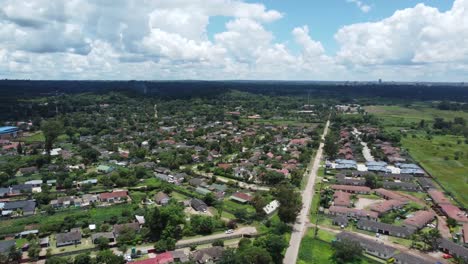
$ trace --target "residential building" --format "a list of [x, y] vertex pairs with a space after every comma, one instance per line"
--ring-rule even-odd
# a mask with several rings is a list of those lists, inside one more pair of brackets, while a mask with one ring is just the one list
[[191, 254], [191, 258], [194, 262], [199, 264], [206, 263], [213, 263], [217, 261], [222, 257], [225, 248], [218, 246], [214, 247], [213, 247], [197, 250]]
[[336, 206], [351, 207], [351, 202], [350, 198], [351, 194], [341, 191], [336, 191], [333, 196], [334, 198], [333, 206], [334, 205]]
[[370, 211], [362, 209], [350, 208], [338, 206], [331, 206], [328, 211], [329, 215], [340, 216], [344, 216], [352, 218], [358, 218], [358, 219], [362, 218], [366, 218], [372, 220], [377, 221], [379, 215], [375, 212]]
[[341, 185], [331, 185], [331, 188], [335, 190], [339, 190], [344, 192], [360, 194], [366, 194], [370, 193], [371, 189], [369, 187], [363, 186], [359, 186]]
[[403, 224], [406, 226], [413, 227], [419, 229], [423, 228], [424, 227], [429, 223], [433, 221], [436, 216], [434, 212], [430, 211], [421, 211], [423, 210], [415, 212], [411, 217], [409, 217], [404, 220]]
[[99, 194], [99, 200], [102, 202], [114, 203], [126, 201], [128, 198], [128, 191], [124, 190], [125, 191], [116, 191], [103, 193]]
[[202, 200], [196, 198], [192, 198], [190, 201], [190, 204], [192, 208], [199, 212], [205, 212], [207, 211], [208, 207]]
[[170, 197], [165, 193], [160, 191], [160, 192], [157, 193], [154, 198], [156, 203], [160, 205], [167, 205], [169, 203], [170, 199]]
[[250, 195], [245, 193], [239, 192], [235, 192], [230, 198], [230, 199], [240, 203], [248, 203], [254, 198]]
[[82, 235], [80, 231], [78, 230], [74, 230], [66, 233], [60, 233], [56, 234], [56, 247], [60, 247], [64, 246], [80, 244], [81, 243]]
[[374, 204], [373, 203], [370, 207], [370, 210], [376, 212], [380, 215], [384, 214], [392, 210], [399, 209], [400, 209], [405, 205], [408, 203], [406, 201], [398, 200], [387, 200], [382, 202]]
[[360, 219], [358, 223], [357, 222], [357, 227], [360, 229], [392, 236], [406, 238], [412, 235], [416, 230], [416, 229], [412, 227], [398, 226], [390, 224], [388, 224], [380, 222], [372, 221], [365, 219]]
[[280, 205], [278, 201], [276, 200], [274, 200], [268, 204], [264, 207], [263, 206], [263, 211], [267, 214], [265, 215], [270, 215], [276, 211], [279, 207]]

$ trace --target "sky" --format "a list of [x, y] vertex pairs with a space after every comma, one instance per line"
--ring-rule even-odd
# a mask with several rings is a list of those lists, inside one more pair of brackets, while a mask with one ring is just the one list
[[104, 80], [184, 80], [192, 79], [213, 80], [299, 80], [374, 81], [380, 79], [387, 81], [439, 81], [468, 82], [468, 0], [250, 0], [0, 0], [0, 79], [57, 79], [64, 80], [81, 79]]

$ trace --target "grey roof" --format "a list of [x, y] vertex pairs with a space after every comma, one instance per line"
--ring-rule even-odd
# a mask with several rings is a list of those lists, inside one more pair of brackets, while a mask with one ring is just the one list
[[12, 246], [16, 246], [16, 244], [15, 240], [2, 240], [4, 241], [0, 241], [0, 253], [5, 253], [9, 251]]
[[414, 255], [411, 255], [407, 253], [400, 253], [392, 257], [398, 262], [396, 263], [407, 264], [434, 264], [434, 262], [428, 261], [424, 259]]
[[92, 241], [94, 241], [99, 238], [103, 237], [109, 239], [109, 240], [113, 240], [115, 237], [114, 238], [114, 233], [112, 232], [100, 232], [98, 233], [92, 234]]
[[36, 202], [33, 200], [24, 200], [20, 201], [13, 201], [5, 203], [3, 210], [15, 210], [20, 208], [24, 212], [34, 212], [36, 206]]
[[415, 184], [410, 182], [398, 182], [387, 181], [383, 182], [383, 187], [387, 189], [395, 189], [412, 190], [416, 190], [418, 189], [418, 185]]
[[56, 240], [57, 244], [63, 244], [68, 242], [77, 241], [81, 240], [82, 236], [81, 232], [77, 231], [72, 231], [74, 232], [60, 233], [56, 234]]
[[418, 178], [417, 180], [422, 187], [426, 189], [435, 188], [435, 182], [429, 178], [423, 177]]
[[371, 228], [373, 232], [378, 232], [382, 231], [385, 232], [389, 232], [391, 236], [392, 235], [401, 234], [400, 236], [408, 237], [409, 236], [413, 234], [416, 230], [415, 228], [409, 227], [398, 226], [390, 224], [380, 222], [372, 221], [365, 219], [360, 219], [358, 223], [357, 222], [357, 227], [361, 229], [366, 228]]
[[123, 230], [128, 229], [135, 230], [133, 231], [137, 232], [140, 230], [140, 226], [138, 222], [133, 222], [131, 223], [121, 224], [117, 224], [113, 226], [113, 230], [115, 237], [118, 237]]
[[210, 260], [216, 260], [221, 258], [224, 251], [224, 247], [216, 246], [214, 247], [202, 249], [195, 251], [192, 255], [193, 260], [194, 260], [198, 263], [205, 263]]
[[208, 207], [203, 201], [196, 198], [192, 198], [194, 199], [191, 199], [190, 203], [193, 208], [198, 211], [203, 211], [207, 210]]
[[382, 167], [387, 166], [387, 163], [383, 161], [368, 161], [367, 163], [366, 161], [366, 166], [378, 166]]
[[355, 234], [348, 232], [342, 232], [337, 235], [337, 238], [339, 241], [344, 240], [348, 240], [360, 243], [361, 247], [369, 251], [373, 251], [388, 256], [386, 257], [391, 257], [396, 251], [396, 249], [390, 246], [387, 246], [382, 243], [379, 243], [373, 240], [365, 238], [356, 234]]
[[463, 259], [468, 260], [468, 248], [466, 248], [453, 242], [448, 240], [444, 238], [442, 238], [438, 240], [439, 246], [439, 248], [448, 250], [450, 254], [454, 255], [458, 257], [465, 258]]
[[338, 215], [340, 216], [336, 216], [333, 220], [333, 223], [335, 223], [339, 225], [348, 225], [348, 218], [346, 216]]

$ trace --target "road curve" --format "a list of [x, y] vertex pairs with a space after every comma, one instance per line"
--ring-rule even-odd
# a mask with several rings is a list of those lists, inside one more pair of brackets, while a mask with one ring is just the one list
[[[312, 168], [309, 173], [306, 186], [302, 192], [302, 197], [303, 207], [298, 217], [296, 222], [293, 227], [290, 241], [283, 262], [285, 264], [292, 264], [296, 263], [299, 251], [301, 241], [304, 234], [307, 229], [308, 218], [311, 204], [314, 193], [314, 188], [315, 182], [322, 157], [324, 143], [320, 143], [320, 145], [314, 159]], [[323, 141], [328, 132], [330, 121], [328, 120], [324, 129], [322, 136]]]

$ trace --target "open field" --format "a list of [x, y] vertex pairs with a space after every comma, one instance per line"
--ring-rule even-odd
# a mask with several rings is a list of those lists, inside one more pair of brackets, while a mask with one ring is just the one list
[[[467, 173], [468, 167], [468, 145], [463, 142], [459, 145], [457, 141], [464, 138], [450, 135], [434, 136], [432, 140], [427, 140], [421, 133], [415, 138], [409, 136], [402, 139], [403, 147], [407, 149], [413, 158], [419, 162], [430, 174], [437, 178], [446, 189], [461, 202], [464, 207], [468, 207], [468, 193], [466, 192], [468, 185], [468, 177]], [[465, 153], [458, 160], [454, 160], [455, 152]]]
[[[314, 239], [314, 229], [310, 229], [302, 240], [298, 258], [298, 264], [320, 264], [333, 263], [331, 259], [330, 259], [333, 253], [333, 250], [330, 243], [324, 242], [334, 239], [334, 235], [330, 233], [322, 231], [319, 231], [318, 238], [320, 239]], [[378, 262], [365, 257], [361, 261], [355, 264], [374, 264]]]
[[365, 109], [366, 111], [375, 115], [383, 120], [384, 125], [402, 127], [410, 125], [413, 123], [417, 123], [423, 119], [427, 121], [431, 121], [437, 117], [453, 120], [454, 117], [462, 117], [468, 120], [468, 113], [464, 112], [454, 111], [446, 111], [428, 107], [422, 106], [411, 106], [411, 108], [407, 107], [397, 106], [387, 106], [380, 105], [376, 106], [366, 106]]

